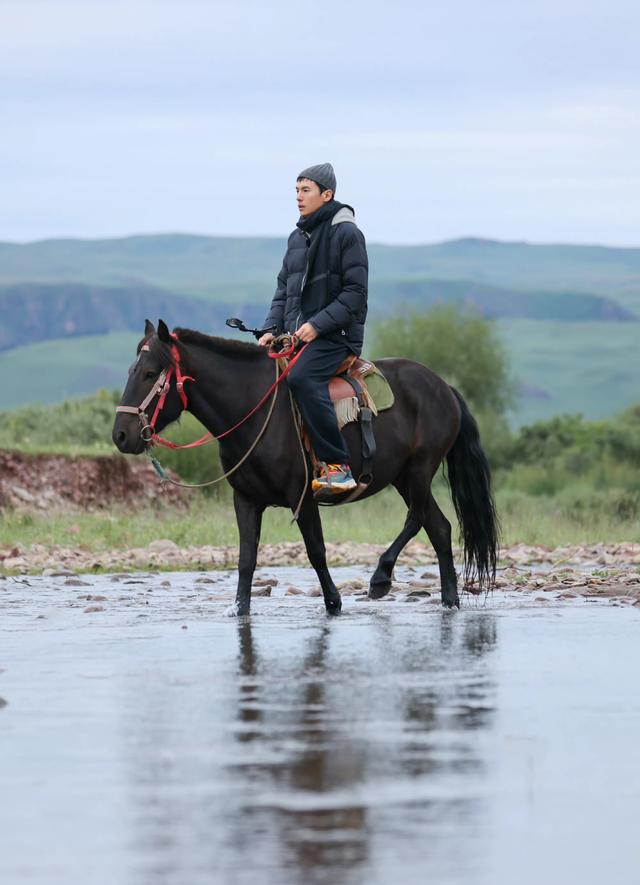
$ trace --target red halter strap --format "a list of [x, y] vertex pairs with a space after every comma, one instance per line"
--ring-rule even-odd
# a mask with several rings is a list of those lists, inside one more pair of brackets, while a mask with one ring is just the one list
[[[173, 359], [173, 363], [167, 371], [165, 383], [152, 417], [149, 423], [154, 433], [152, 440], [155, 436], [155, 424], [158, 416], [164, 407], [165, 401], [170, 388], [170, 382], [174, 372], [176, 379], [176, 387], [182, 403], [183, 409], [187, 410], [188, 402], [186, 393], [184, 390], [184, 382], [188, 380], [195, 381], [194, 377], [182, 374], [180, 351], [174, 343], [171, 347], [171, 354]], [[178, 341], [176, 333], [171, 333], [172, 338]]]
[[[197, 447], [213, 440], [220, 440], [231, 434], [257, 412], [287, 375], [305, 348], [306, 344], [297, 353], [259, 401], [242, 419], [233, 426], [217, 436], [209, 433], [199, 439], [187, 444], [178, 444], [164, 438], [155, 433], [155, 422], [164, 405], [169, 388], [172, 375], [175, 369], [176, 385], [185, 410], [187, 406], [187, 398], [183, 388], [184, 382], [188, 380], [195, 381], [194, 377], [182, 375], [180, 364], [180, 356], [178, 348], [173, 344], [171, 351], [175, 363], [167, 371], [166, 381], [150, 423], [153, 433], [151, 440], [154, 443], [170, 449], [188, 449]], [[294, 353], [295, 347], [295, 342], [292, 338], [291, 348], [284, 352], [275, 353], [269, 352], [268, 355], [273, 358], [288, 357]], [[178, 339], [175, 333], [171, 333], [176, 342]]]

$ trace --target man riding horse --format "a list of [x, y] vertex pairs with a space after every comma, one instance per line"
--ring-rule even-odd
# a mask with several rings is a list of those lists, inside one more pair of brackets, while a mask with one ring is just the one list
[[307, 167], [297, 176], [296, 195], [300, 218], [290, 236], [270, 310], [262, 328], [269, 329], [259, 340], [259, 345], [270, 346], [276, 334], [291, 333], [307, 345], [292, 368], [287, 380], [295, 398], [317, 459], [322, 463], [322, 472], [312, 483], [313, 490], [346, 491], [357, 487], [349, 463], [350, 457], [339, 427], [328, 389], [329, 381], [342, 362], [352, 354], [359, 356], [362, 349], [367, 306], [368, 262], [364, 235], [355, 225], [353, 208], [335, 200], [336, 176], [330, 163]]

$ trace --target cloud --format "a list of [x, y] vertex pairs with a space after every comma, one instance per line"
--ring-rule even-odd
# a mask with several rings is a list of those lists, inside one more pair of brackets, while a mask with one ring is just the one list
[[[0, 238], [23, 239], [54, 235], [114, 235], [136, 230], [186, 229], [222, 233], [284, 234], [293, 222], [292, 178], [303, 165], [331, 158], [339, 173], [339, 195], [354, 200], [375, 239], [418, 241], [468, 233], [515, 238], [636, 242], [640, 133], [636, 115], [640, 93], [636, 43], [640, 14], [636, 4], [541, 0], [533, 5], [477, 0], [323, 3], [321, 17], [313, 6], [298, 2], [102, 0], [4, 0], [0, 5], [0, 103], [3, 125], [0, 153], [3, 205]], [[627, 198], [620, 204], [620, 180], [627, 183]]]

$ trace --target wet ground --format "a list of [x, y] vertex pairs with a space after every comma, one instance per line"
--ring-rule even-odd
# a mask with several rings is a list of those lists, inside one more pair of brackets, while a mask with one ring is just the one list
[[442, 612], [435, 589], [435, 569], [398, 569], [394, 597], [376, 603], [367, 601], [361, 585], [371, 569], [335, 568], [336, 581], [345, 583], [344, 615], [328, 621], [309, 569], [261, 569], [251, 620], [227, 617], [235, 576], [230, 572], [0, 578], [0, 882], [46, 885], [199, 885], [203, 883], [426, 883], [628, 883], [636, 880], [640, 855], [636, 824], [640, 798], [640, 641], [640, 611], [626, 585], [605, 601], [541, 579], [517, 591], [505, 587], [488, 597], [465, 597], [461, 612]]

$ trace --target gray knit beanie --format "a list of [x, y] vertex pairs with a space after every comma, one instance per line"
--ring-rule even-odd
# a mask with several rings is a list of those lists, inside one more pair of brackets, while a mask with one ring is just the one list
[[336, 177], [332, 166], [329, 162], [308, 167], [298, 174], [298, 180], [303, 179], [308, 179], [315, 182], [320, 186], [322, 190], [331, 189], [335, 195], [336, 187]]

